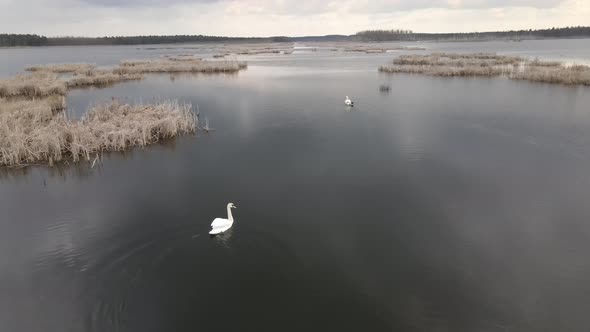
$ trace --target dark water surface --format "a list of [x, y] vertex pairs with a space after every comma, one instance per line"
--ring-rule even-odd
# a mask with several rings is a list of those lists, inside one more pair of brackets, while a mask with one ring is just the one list
[[[231, 76], [158, 76], [109, 88], [72, 91], [68, 99], [71, 116], [79, 116], [90, 104], [116, 96], [134, 101], [172, 98], [197, 105], [216, 131], [207, 135], [203, 133], [122, 154], [107, 154], [101, 167], [90, 170], [87, 164], [62, 168], [36, 168], [0, 173], [0, 332], [109, 331], [586, 331], [590, 326], [590, 204], [590, 89], [494, 79], [446, 79], [404, 75], [381, 75], [374, 69], [393, 56], [302, 54], [289, 57], [256, 57], [247, 71]], [[209, 225], [215, 217], [225, 217], [225, 204], [236, 203], [234, 228], [220, 237], [208, 237]], [[357, 107], [349, 110], [342, 105], [346, 93], [354, 99]], [[379, 84], [390, 84], [391, 93], [380, 93]]]

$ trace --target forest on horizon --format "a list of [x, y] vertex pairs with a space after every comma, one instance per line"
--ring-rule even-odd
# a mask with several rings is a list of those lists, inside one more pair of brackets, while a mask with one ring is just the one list
[[410, 30], [374, 30], [362, 31], [352, 35], [338, 35], [291, 37], [278, 36], [274, 37], [229, 37], [194, 35], [171, 35], [157, 36], [151, 35], [139, 36], [87, 37], [49, 37], [33, 34], [0, 34], [0, 47], [47, 46], [74, 46], [97, 45], [127, 45], [160, 44], [194, 43], [207, 42], [286, 42], [309, 41], [346, 41], [369, 42], [400, 41], [462, 41], [505, 40], [541, 39], [550, 38], [590, 38], [590, 27], [573, 27], [543, 29], [533, 30], [520, 30], [485, 32], [457, 33], [416, 33]]

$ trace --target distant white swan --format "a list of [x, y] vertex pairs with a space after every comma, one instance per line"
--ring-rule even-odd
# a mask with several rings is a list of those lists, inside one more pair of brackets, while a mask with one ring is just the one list
[[346, 95], [345, 104], [348, 106], [354, 106], [354, 102], [347, 96]]
[[227, 210], [228, 218], [229, 219], [217, 218], [211, 223], [212, 230], [208, 233], [214, 235], [222, 233], [226, 231], [232, 227], [234, 220], [231, 211], [232, 208], [236, 208], [236, 207], [233, 203], [229, 203], [227, 206]]

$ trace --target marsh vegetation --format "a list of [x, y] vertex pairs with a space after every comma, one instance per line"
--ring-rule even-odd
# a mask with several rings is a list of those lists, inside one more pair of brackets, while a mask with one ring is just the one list
[[554, 61], [542, 61], [538, 59], [531, 60], [516, 56], [508, 56], [486, 53], [458, 54], [442, 53], [433, 53], [428, 55], [402, 55], [393, 60], [391, 64], [379, 67], [379, 71], [390, 73], [406, 73], [448, 77], [461, 76], [485, 76], [489, 77], [502, 76], [514, 79], [560, 84], [579, 85], [590, 85], [590, 67], [581, 65], [568, 66]]
[[534, 82], [551, 83], [573, 85], [583, 85], [590, 86], [590, 67], [582, 65], [562, 66], [564, 65], [539, 65], [527, 64], [520, 70], [513, 73], [512, 72], [511, 79], [526, 80]]
[[41, 72], [40, 73], [26, 74], [21, 74], [11, 78], [0, 80], [0, 97], [6, 98], [19, 97], [24, 97], [33, 98], [44, 97], [52, 95], [65, 95], [67, 91], [66, 81], [58, 79], [57, 75], [53, 73]]
[[65, 64], [58, 64], [38, 65], [30, 66], [25, 69], [26, 71], [35, 72], [43, 72], [64, 73], [68, 73], [81, 72], [95, 69], [97, 65], [85, 63], [73, 63], [69, 64], [67, 63]]
[[148, 60], [128, 60], [121, 62], [117, 68], [113, 69], [113, 73], [121, 75], [141, 74], [150, 73], [228, 73], [237, 72], [243, 69], [247, 68], [247, 63], [235, 60], [212, 61], [202, 60], [198, 58], [186, 57], [177, 57], [173, 60], [167, 58]]
[[130, 105], [115, 100], [110, 103], [96, 105], [90, 109], [82, 119], [74, 121], [69, 120], [64, 112], [56, 108], [55, 101], [50, 98], [31, 100], [0, 100], [0, 166], [14, 166], [48, 162], [50, 164], [64, 160], [76, 162], [83, 160], [90, 161], [93, 156], [104, 151], [121, 151], [134, 146], [145, 146], [180, 134], [194, 132], [197, 120], [189, 105], [171, 101], [150, 104]]
[[401, 46], [385, 47], [377, 47], [371, 46], [367, 44], [358, 44], [360, 45], [346, 46], [342, 49], [346, 52], [358, 52], [370, 54], [373, 53], [385, 53], [389, 51], [409, 51], [426, 50], [426, 48], [420, 47]]
[[125, 81], [142, 79], [146, 73], [234, 73], [246, 68], [248, 63], [230, 59], [219, 61], [213, 61], [203, 60], [192, 55], [178, 55], [150, 60], [124, 60], [117, 66], [113, 68], [98, 68], [94, 65], [82, 63], [41, 65], [27, 67], [26, 70], [32, 72], [27, 74], [21, 74], [11, 78], [0, 80], [0, 97], [41, 97], [53, 95], [65, 95], [68, 89], [91, 86], [105, 86]]
[[293, 43], [256, 43], [254, 44], [225, 44], [217, 47], [216, 51], [220, 54], [251, 55], [274, 54], [288, 54], [292, 53], [294, 45]]
[[112, 70], [90, 70], [79, 73], [74, 73], [73, 76], [66, 81], [67, 87], [70, 89], [78, 87], [91, 86], [106, 86], [125, 81], [144, 79], [142, 74], [131, 73], [127, 74], [123, 73], [117, 73]]
[[18, 75], [0, 81], [0, 166], [15, 166], [56, 162], [66, 160], [77, 162], [83, 159], [90, 160], [91, 156], [104, 151], [120, 151], [136, 146], [145, 146], [176, 135], [194, 132], [197, 127], [197, 119], [189, 104], [183, 104], [173, 101], [133, 105], [116, 100], [91, 107], [80, 120], [72, 120], [67, 118], [65, 96], [68, 90], [89, 86], [103, 86], [125, 81], [142, 79], [148, 73], [232, 73], [246, 68], [248, 64], [236, 60], [216, 61], [206, 61], [191, 55], [179, 55], [150, 60], [127, 60], [112, 68], [99, 68], [90, 64], [58, 64], [31, 66], [26, 69], [32, 73]]

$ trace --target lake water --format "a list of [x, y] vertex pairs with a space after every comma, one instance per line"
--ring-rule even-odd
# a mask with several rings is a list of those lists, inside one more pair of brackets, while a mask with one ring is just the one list
[[[396, 53], [364, 55], [321, 51], [288, 55], [246, 57], [250, 68], [236, 75], [160, 75], [103, 89], [75, 90], [67, 97], [71, 116], [80, 116], [89, 105], [118, 96], [133, 101], [170, 98], [199, 105], [202, 117], [206, 116], [216, 130], [124, 153], [105, 154], [103, 166], [89, 170], [88, 164], [55, 168], [37, 167], [14, 171], [0, 170], [0, 332], [119, 331], [586, 331], [590, 326], [590, 204], [590, 88], [540, 84], [496, 78], [471, 79], [379, 74], [375, 68], [391, 60]], [[28, 64], [81, 61], [109, 65], [122, 59], [155, 56], [188, 50], [147, 50], [134, 47], [59, 47], [0, 50], [0, 75], [12, 75]], [[434, 51], [492, 51], [583, 63], [590, 61], [590, 40], [425, 44]], [[214, 217], [225, 217], [225, 204], [235, 202], [235, 226], [224, 235], [212, 238], [207, 234]], [[342, 104], [347, 93], [356, 103], [350, 110]], [[391, 85], [390, 93], [379, 92], [381, 83]]]

